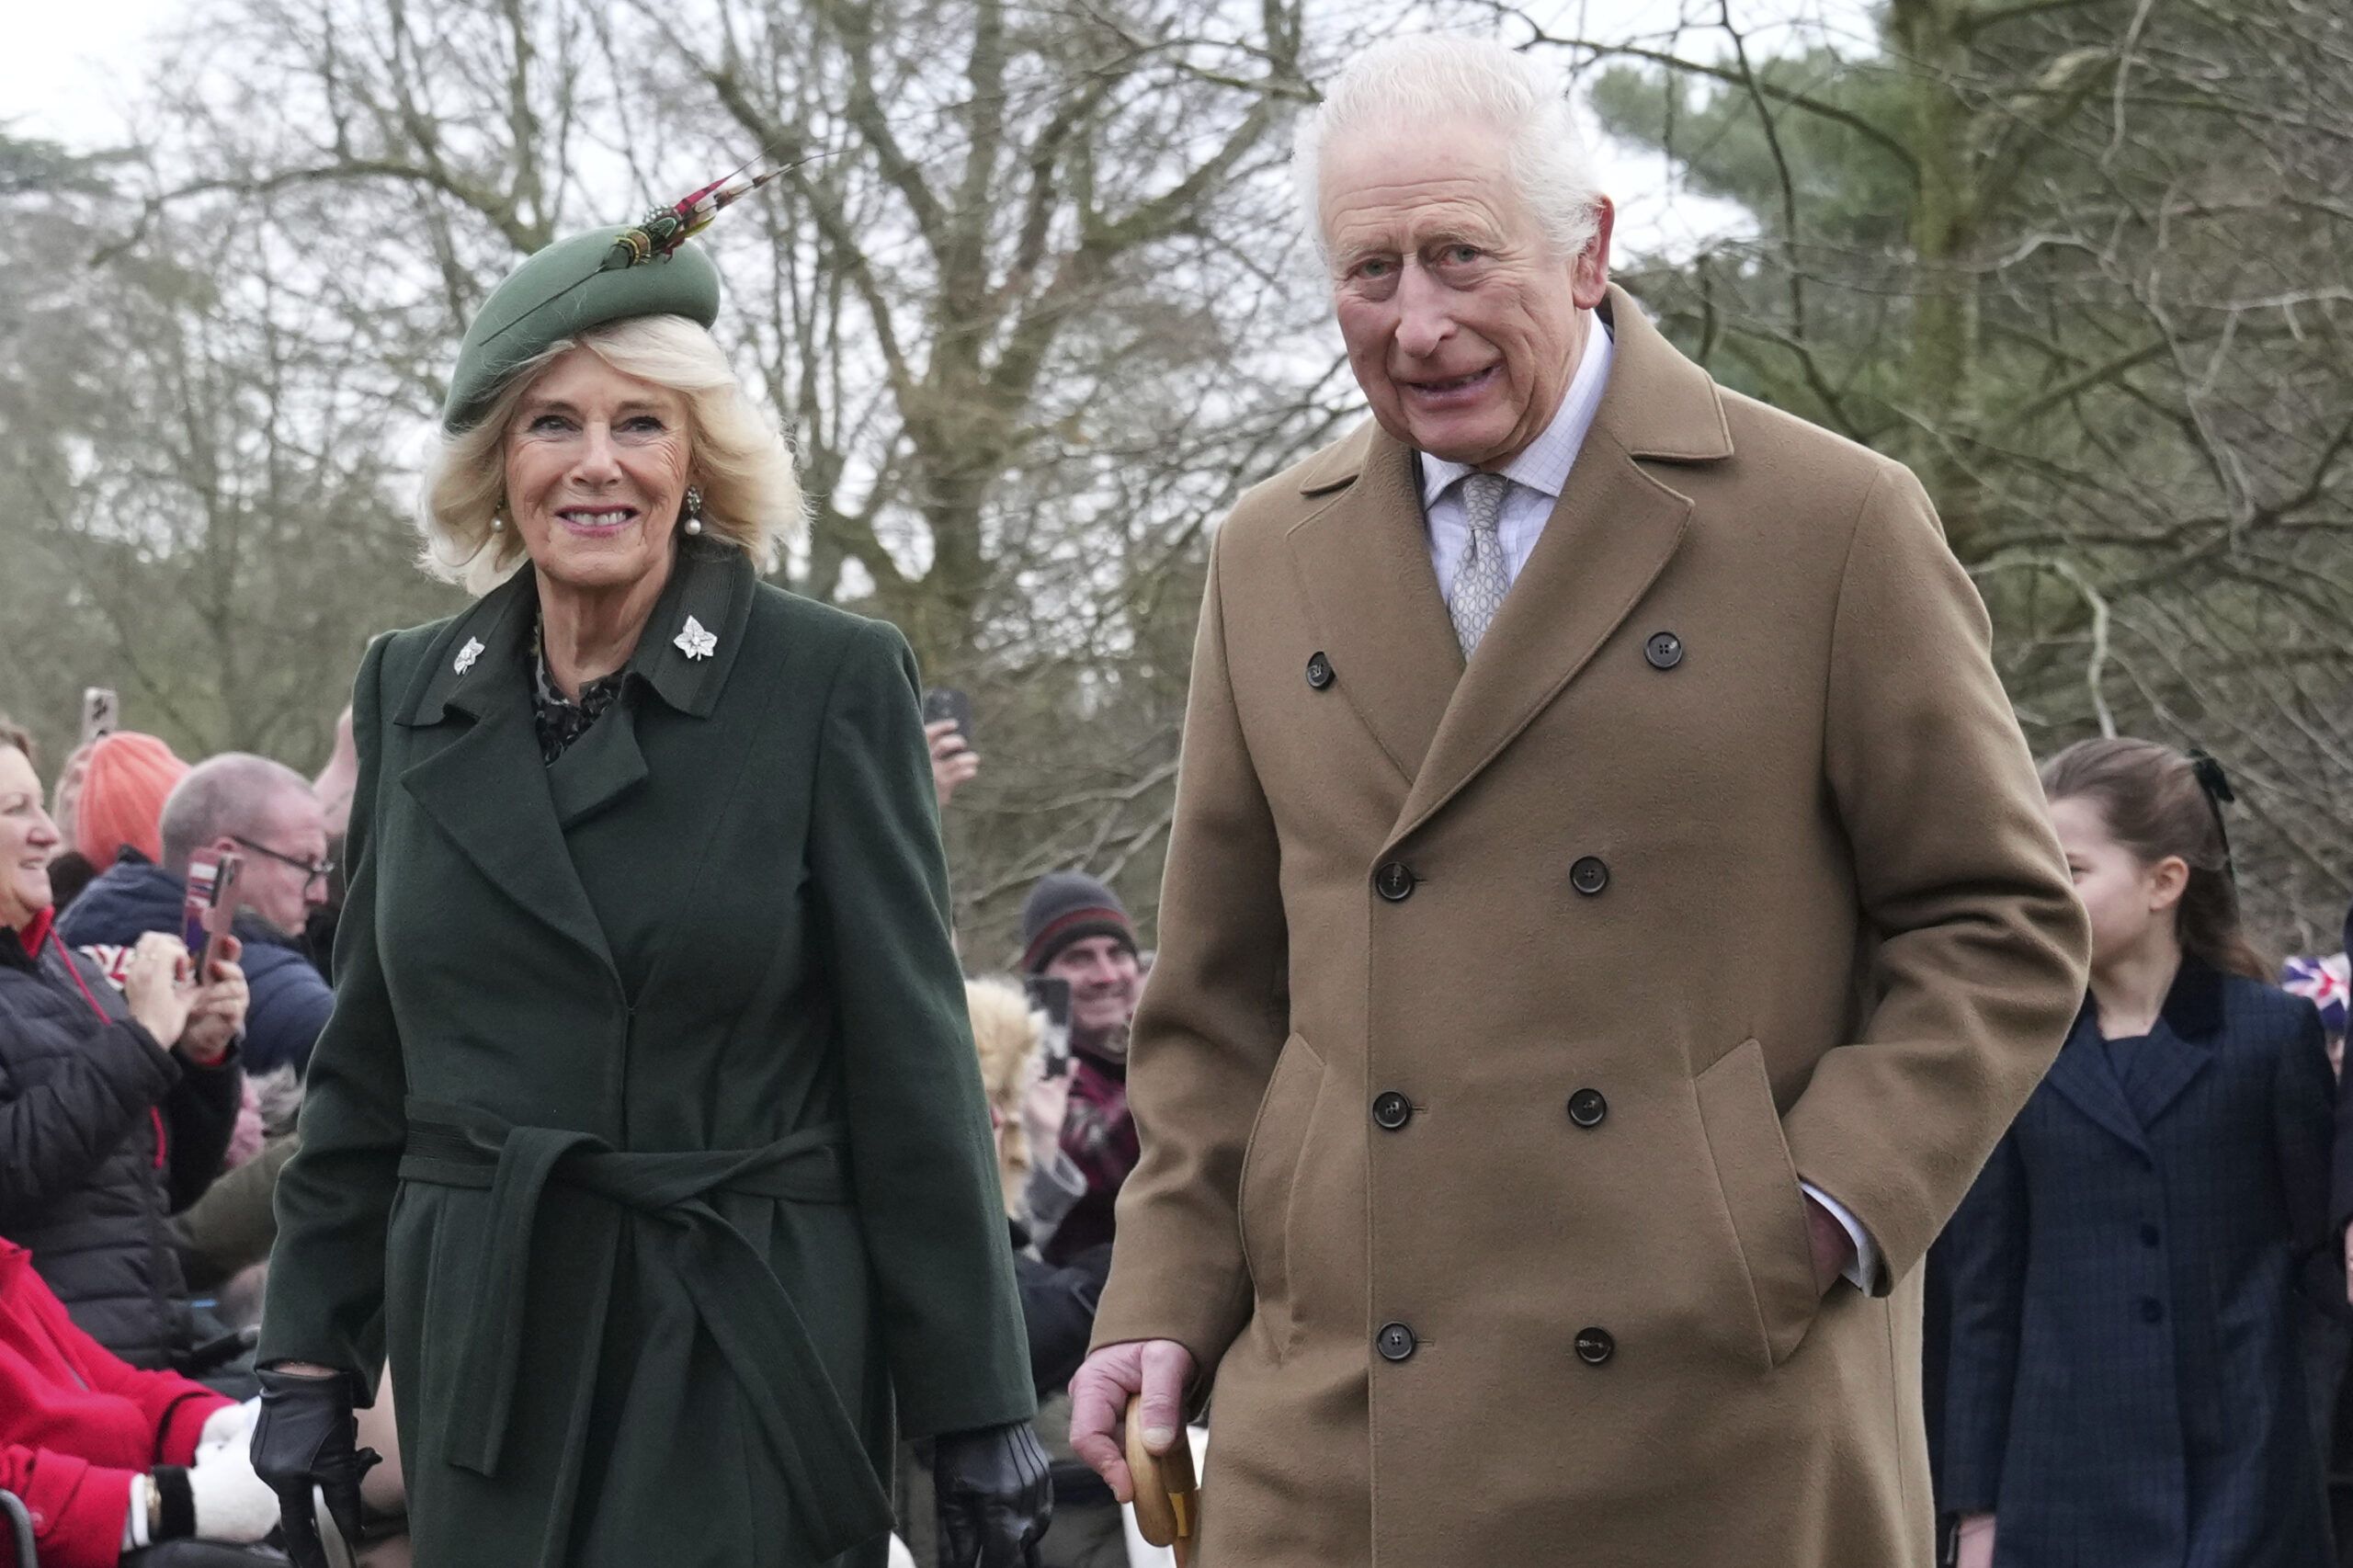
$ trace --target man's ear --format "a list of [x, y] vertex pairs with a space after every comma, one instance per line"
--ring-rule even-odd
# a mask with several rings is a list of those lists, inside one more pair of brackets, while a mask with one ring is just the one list
[[1595, 198], [1596, 232], [1592, 239], [1574, 259], [1572, 286], [1573, 298], [1577, 307], [1587, 310], [1597, 308], [1606, 296], [1608, 278], [1609, 252], [1614, 224], [1614, 205], [1606, 195]]

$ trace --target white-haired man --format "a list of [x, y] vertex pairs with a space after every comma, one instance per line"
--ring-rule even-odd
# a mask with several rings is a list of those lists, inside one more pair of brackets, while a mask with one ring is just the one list
[[1301, 182], [1371, 423], [1248, 494], [1217, 536], [1195, 666], [1155, 969], [1138, 1020], [1129, 1077], [1143, 1158], [1125, 1188], [1093, 1354], [1074, 1384], [1074, 1443], [1124, 1494], [1113, 1424], [1139, 1389], [1149, 1441], [1173, 1436], [1180, 1398], [1215, 1396], [1201, 1562], [1302, 1568], [1624, 1564], [1926, 1567], [1931, 1529], [1918, 1391], [1919, 1259], [2057, 1049], [2081, 996], [2087, 937], [2018, 732], [1988, 659], [1988, 623], [1919, 486], [1901, 466], [1717, 387], [1607, 281], [1611, 205], [1593, 188], [1558, 82], [1498, 45], [1418, 38], [1368, 50], [1342, 71], [1299, 139]]
[[71, 945], [90, 949], [110, 971], [123, 962], [143, 932], [180, 930], [187, 869], [196, 850], [209, 848], [242, 856], [235, 931], [244, 944], [244, 964], [251, 993], [242, 1053], [248, 1074], [288, 1066], [302, 1071], [333, 1006], [333, 993], [302, 946], [306, 918], [326, 899], [330, 874], [326, 815], [311, 783], [294, 770], [263, 756], [232, 752], [210, 758], [187, 773], [165, 800], [159, 819], [161, 866], [130, 854], [91, 883], [60, 918], [60, 936]]

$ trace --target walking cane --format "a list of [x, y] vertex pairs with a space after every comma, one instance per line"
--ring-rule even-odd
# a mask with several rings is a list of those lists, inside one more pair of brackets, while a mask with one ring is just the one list
[[1125, 1458], [1134, 1482], [1134, 1509], [1139, 1531], [1149, 1544], [1173, 1549], [1177, 1568], [1189, 1568], [1199, 1530], [1199, 1492], [1189, 1438], [1181, 1428], [1166, 1455], [1155, 1456], [1144, 1446], [1140, 1396], [1131, 1398], [1127, 1406], [1124, 1426]]

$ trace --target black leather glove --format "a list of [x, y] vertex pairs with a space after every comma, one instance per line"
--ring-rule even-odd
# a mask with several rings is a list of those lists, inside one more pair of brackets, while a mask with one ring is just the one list
[[1049, 1527], [1052, 1508], [1049, 1462], [1030, 1423], [1025, 1422], [941, 1436], [935, 1439], [933, 1471], [938, 1517], [938, 1568], [1039, 1568], [1038, 1544]]
[[286, 1551], [296, 1568], [328, 1568], [328, 1560], [320, 1540], [313, 1494], [314, 1486], [323, 1491], [328, 1509], [347, 1544], [360, 1537], [360, 1481], [368, 1469], [381, 1460], [377, 1452], [356, 1447], [357, 1426], [349, 1381], [342, 1376], [319, 1377], [261, 1369], [256, 1373], [261, 1386], [261, 1408], [252, 1436], [251, 1459], [255, 1471], [278, 1496]]

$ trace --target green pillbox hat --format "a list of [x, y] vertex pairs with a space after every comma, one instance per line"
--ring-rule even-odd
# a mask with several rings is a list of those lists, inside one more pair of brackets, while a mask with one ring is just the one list
[[614, 227], [585, 232], [553, 243], [524, 260], [490, 293], [464, 336], [443, 411], [443, 429], [454, 434], [477, 422], [517, 368], [560, 341], [603, 324], [636, 317], [675, 313], [709, 328], [718, 315], [722, 290], [717, 268], [698, 247], [685, 244], [632, 264], [631, 248], [621, 242], [629, 228]]

